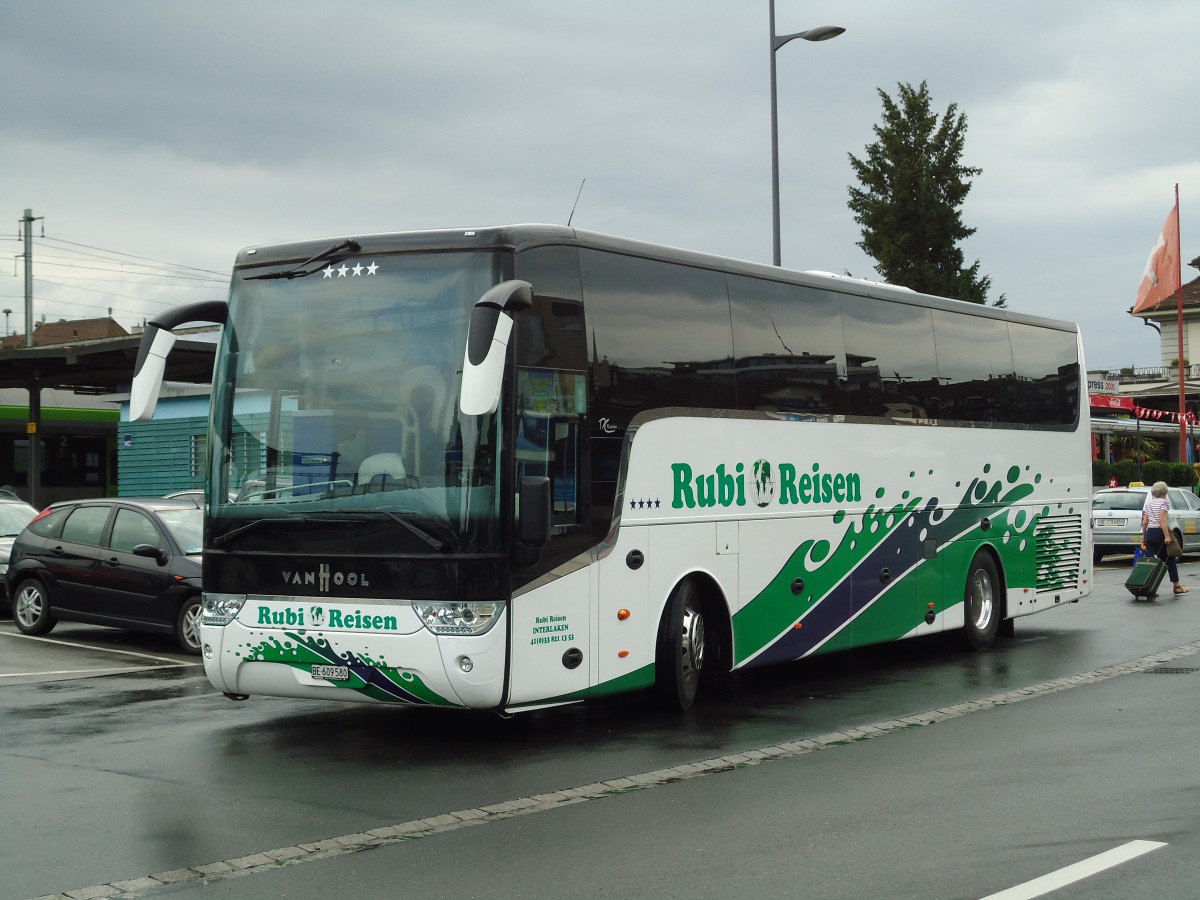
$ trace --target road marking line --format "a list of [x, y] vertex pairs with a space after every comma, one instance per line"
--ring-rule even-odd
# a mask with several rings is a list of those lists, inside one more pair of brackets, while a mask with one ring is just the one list
[[191, 665], [191, 663], [182, 663], [171, 658], [158, 656], [131, 651], [92, 646], [59, 639], [36, 636], [10, 632], [0, 631], [0, 636], [4, 636], [44, 642], [56, 645], [136, 657], [182, 666]]
[[203, 879], [205, 883], [275, 870], [280, 867], [349, 854], [524, 815], [545, 812], [575, 804], [731, 771], [783, 758], [791, 758], [873, 738], [1099, 682], [1121, 675], [1139, 673], [1164, 662], [1200, 653], [1200, 640], [1133, 660], [930, 711], [731, 754], [725, 756], [497, 803], [479, 808], [466, 809], [318, 841], [254, 853], [250, 855], [62, 892], [55, 897], [134, 897], [161, 886]]
[[0, 678], [34, 678], [42, 676], [63, 675], [96, 675], [125, 672], [143, 672], [180, 667], [173, 665], [160, 665], [158, 666], [139, 666], [135, 668], [125, 667], [89, 669], [42, 671], [22, 673], [0, 673]]
[[1031, 900], [1109, 869], [1166, 846], [1163, 842], [1135, 840], [1032, 880], [984, 898], [982, 900]]

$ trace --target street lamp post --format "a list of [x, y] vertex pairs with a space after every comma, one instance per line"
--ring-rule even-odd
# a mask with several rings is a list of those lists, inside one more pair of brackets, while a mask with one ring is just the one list
[[769, 0], [770, 26], [770, 80], [772, 167], [773, 239], [773, 263], [776, 267], [781, 265], [778, 127], [775, 53], [780, 47], [797, 38], [809, 41], [822, 41], [831, 39], [843, 33], [845, 29], [838, 26], [820, 26], [800, 32], [784, 35], [775, 35], [775, 23], [774, 0]]

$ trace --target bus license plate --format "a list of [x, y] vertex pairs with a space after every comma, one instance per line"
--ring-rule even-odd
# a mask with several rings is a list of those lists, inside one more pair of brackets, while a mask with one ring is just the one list
[[312, 678], [330, 681], [346, 681], [350, 679], [348, 666], [313, 665], [311, 669]]

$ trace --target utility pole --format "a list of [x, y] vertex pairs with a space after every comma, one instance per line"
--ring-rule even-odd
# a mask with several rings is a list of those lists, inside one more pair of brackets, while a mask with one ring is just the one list
[[[39, 429], [41, 416], [40, 395], [41, 388], [36, 370], [29, 385], [29, 415], [26, 428], [28, 452], [27, 473], [28, 502], [37, 507], [41, 483], [41, 440]], [[24, 267], [25, 285], [24, 289], [26, 328], [25, 347], [33, 346], [32, 224], [43, 217], [33, 217], [31, 209], [25, 209], [22, 221], [24, 240]]]
[[32, 223], [44, 217], [33, 217], [32, 210], [27, 208], [21, 221], [23, 226], [24, 242], [24, 294], [26, 327], [25, 332], [26, 338], [25, 347], [33, 347], [32, 333], [33, 329], [33, 291], [32, 268], [32, 236], [31, 231]]

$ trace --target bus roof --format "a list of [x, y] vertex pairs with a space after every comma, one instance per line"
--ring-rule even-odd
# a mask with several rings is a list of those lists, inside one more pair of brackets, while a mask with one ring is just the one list
[[293, 243], [244, 248], [237, 256], [235, 268], [303, 262], [350, 237], [362, 247], [356, 254], [494, 249], [519, 252], [540, 246], [571, 245], [834, 291], [846, 295], [857, 295], [962, 312], [965, 303], [978, 315], [1075, 332], [1079, 329], [1071, 322], [953, 299], [918, 293], [906, 287], [818, 271], [795, 271], [765, 264], [697, 252], [558, 225], [518, 224], [512, 225], [339, 236]]

